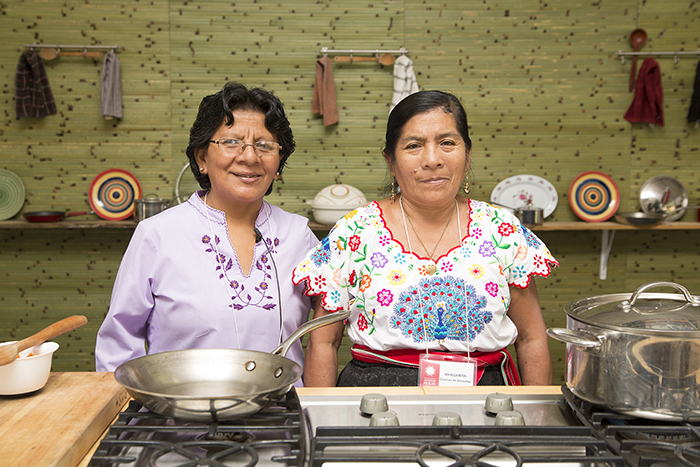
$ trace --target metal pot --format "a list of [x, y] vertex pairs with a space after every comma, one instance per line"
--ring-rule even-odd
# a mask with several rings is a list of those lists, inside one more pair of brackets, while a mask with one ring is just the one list
[[[655, 420], [700, 421], [700, 298], [692, 295], [681, 285], [670, 282], [655, 282], [642, 285], [631, 294], [612, 294], [588, 298], [572, 302], [564, 308], [567, 315], [567, 329], [551, 328], [546, 331], [549, 336], [566, 343], [566, 383], [574, 394], [588, 402], [604, 405], [617, 412]], [[653, 293], [642, 293], [653, 287], [672, 287], [683, 294]]]
[[522, 208], [518, 209], [515, 209], [514, 214], [519, 219], [522, 224], [529, 225], [541, 225], [543, 221], [544, 217], [542, 208]]
[[139, 222], [144, 219], [150, 217], [163, 211], [168, 208], [170, 204], [170, 200], [162, 199], [155, 194], [148, 194], [146, 197], [134, 200], [134, 217], [137, 222]]
[[125, 387], [131, 396], [152, 411], [168, 417], [200, 421], [228, 420], [242, 417], [255, 413], [280, 399], [301, 376], [302, 370], [299, 364], [285, 357], [291, 345], [305, 334], [317, 328], [346, 319], [351, 313], [347, 310], [333, 313], [309, 321], [301, 326], [272, 353], [247, 350], [223, 349], [194, 349], [156, 353], [125, 362], [116, 369], [114, 375], [116, 380]]

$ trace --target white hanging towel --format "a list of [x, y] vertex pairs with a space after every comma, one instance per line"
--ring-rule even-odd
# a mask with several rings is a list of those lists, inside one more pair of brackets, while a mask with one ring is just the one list
[[120, 63], [115, 53], [111, 50], [105, 54], [103, 65], [101, 84], [101, 116], [106, 119], [110, 119], [114, 117], [118, 118], [122, 118], [122, 100], [120, 80]]
[[409, 95], [419, 91], [419, 89], [413, 67], [412, 61], [405, 55], [401, 55], [396, 60], [394, 64], [393, 75], [393, 93], [390, 111], [403, 99]]

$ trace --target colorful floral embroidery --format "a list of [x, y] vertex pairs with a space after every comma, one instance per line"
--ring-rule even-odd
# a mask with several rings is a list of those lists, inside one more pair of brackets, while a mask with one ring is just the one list
[[389, 306], [393, 300], [393, 294], [387, 289], [381, 289], [377, 294], [377, 300], [381, 305], [385, 306]]
[[392, 270], [388, 277], [391, 284], [397, 286], [395, 285], [400, 285], [404, 283], [406, 279], [406, 277], [401, 271], [397, 270]]

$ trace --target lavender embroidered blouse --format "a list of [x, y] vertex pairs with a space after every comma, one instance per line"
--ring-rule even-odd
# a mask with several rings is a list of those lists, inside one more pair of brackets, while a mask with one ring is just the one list
[[[195, 348], [237, 348], [235, 312], [241, 348], [269, 352], [279, 345], [279, 304], [281, 300], [283, 312], [283, 340], [307, 320], [311, 305], [301, 286], [295, 286], [290, 279], [292, 270], [318, 241], [308, 226], [308, 220], [264, 202], [255, 224], [272, 253], [272, 259], [263, 242], [256, 244], [251, 271], [242, 271], [228, 236], [224, 213], [204, 204], [198, 191], [186, 202], [140, 222], [135, 231], [121, 263], [112, 293], [109, 311], [98, 333], [95, 354], [97, 371], [112, 371], [123, 362], [145, 355], [147, 343], [149, 353]], [[303, 349], [298, 341], [286, 356], [303, 366]], [[280, 286], [278, 291], [274, 263], [277, 267]], [[229, 290], [224, 281], [229, 281]]]
[[501, 349], [515, 342], [517, 330], [507, 314], [510, 298], [509, 286], [526, 288], [532, 275], [547, 276], [552, 266], [559, 265], [544, 244], [508, 211], [480, 201], [468, 200], [470, 220], [461, 244], [437, 260], [437, 271], [431, 276], [425, 270], [428, 260], [410, 252], [408, 248], [396, 241], [385, 223], [380, 206], [375, 201], [348, 213], [294, 270], [293, 283], [305, 283], [307, 295], [321, 295], [323, 309], [331, 311], [350, 308], [352, 312], [347, 322], [348, 335], [353, 342], [381, 351], [405, 348], [436, 350], [457, 351], [493, 351]]

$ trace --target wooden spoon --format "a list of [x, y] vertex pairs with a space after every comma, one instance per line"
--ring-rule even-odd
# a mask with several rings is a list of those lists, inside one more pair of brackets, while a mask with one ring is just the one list
[[58, 57], [59, 53], [55, 48], [42, 48], [39, 54], [41, 58], [48, 61], [53, 60]]
[[[634, 52], [638, 52], [647, 40], [647, 34], [645, 30], [641, 29], [635, 29], [630, 35], [630, 43], [632, 46]], [[629, 92], [632, 92], [634, 88], [638, 56], [634, 54], [633, 58], [629, 86]]]
[[18, 354], [22, 351], [40, 344], [46, 341], [71, 331], [80, 327], [87, 323], [87, 317], [79, 315], [75, 315], [54, 323], [33, 335], [19, 341], [13, 343], [0, 346], [0, 367], [14, 362], [17, 358]]
[[391, 54], [387, 53], [380, 55], [377, 60], [380, 64], [384, 66], [388, 66], [392, 65], [395, 61], [395, 57]]

